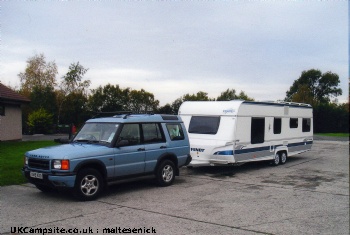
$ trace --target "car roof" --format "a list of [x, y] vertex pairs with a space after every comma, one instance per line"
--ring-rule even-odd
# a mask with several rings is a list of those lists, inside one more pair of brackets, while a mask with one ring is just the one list
[[98, 122], [103, 123], [101, 122], [108, 123], [125, 123], [146, 122], [170, 122], [168, 123], [175, 122], [182, 122], [181, 117], [176, 115], [155, 114], [125, 114], [121, 115], [117, 115], [110, 117], [105, 117], [89, 119], [86, 123], [94, 123]]

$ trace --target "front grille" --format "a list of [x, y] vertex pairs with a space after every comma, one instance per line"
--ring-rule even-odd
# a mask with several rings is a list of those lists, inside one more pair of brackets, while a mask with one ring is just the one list
[[50, 160], [42, 159], [29, 158], [28, 160], [28, 164], [29, 168], [41, 169], [45, 170], [49, 170], [50, 168]]

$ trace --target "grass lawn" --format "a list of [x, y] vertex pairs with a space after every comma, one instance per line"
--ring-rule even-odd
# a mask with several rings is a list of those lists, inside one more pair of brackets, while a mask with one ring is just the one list
[[349, 137], [349, 133], [315, 133], [315, 135], [325, 136], [340, 137]]
[[21, 170], [23, 166], [24, 162], [24, 153], [30, 150], [33, 150], [39, 148], [48, 146], [57, 145], [57, 143], [50, 141], [30, 141], [26, 142], [0, 142], [0, 186], [10, 185], [17, 184], [21, 184], [26, 182], [26, 179], [22, 175]]

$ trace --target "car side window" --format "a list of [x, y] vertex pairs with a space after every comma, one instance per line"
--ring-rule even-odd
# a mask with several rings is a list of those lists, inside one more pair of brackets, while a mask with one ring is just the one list
[[181, 124], [167, 124], [166, 126], [171, 140], [184, 140], [185, 136], [184, 138], [184, 133], [182, 129]]
[[128, 146], [133, 145], [137, 145], [141, 143], [140, 133], [139, 124], [124, 124], [123, 128], [120, 134], [118, 139], [118, 143], [121, 141], [128, 141], [128, 144], [125, 144]]
[[146, 124], [142, 124], [143, 136], [143, 140], [145, 144], [154, 143], [165, 142], [165, 140], [164, 136], [161, 131], [160, 126], [159, 124], [153, 123], [144, 123]]

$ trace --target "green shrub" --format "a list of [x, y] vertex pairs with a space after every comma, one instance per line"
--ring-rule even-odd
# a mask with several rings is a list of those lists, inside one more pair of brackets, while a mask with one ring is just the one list
[[39, 133], [44, 134], [50, 133], [51, 131], [52, 126], [53, 122], [53, 115], [49, 113], [44, 109], [40, 108], [39, 110], [33, 111], [33, 112], [29, 114], [27, 123], [31, 130], [33, 134]]

